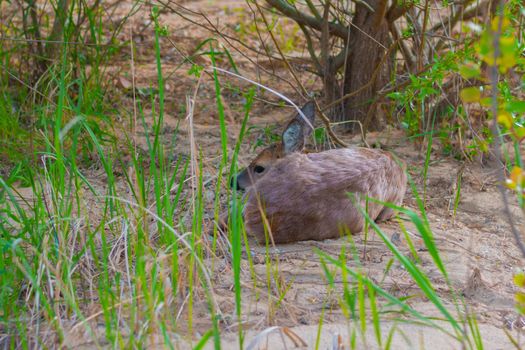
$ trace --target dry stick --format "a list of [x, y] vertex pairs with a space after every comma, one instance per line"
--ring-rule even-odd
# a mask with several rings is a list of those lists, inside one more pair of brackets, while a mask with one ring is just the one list
[[383, 49], [387, 49], [387, 47], [380, 42], [368, 33], [364, 31], [364, 30], [360, 28], [356, 25], [351, 22], [351, 26], [355, 28], [359, 31], [362, 33], [360, 34], [362, 34], [370, 39], [379, 46], [383, 48]]
[[341, 50], [339, 54], [336, 55], [333, 59], [333, 70], [334, 72], [339, 70], [339, 68], [344, 67], [343, 72], [343, 77], [346, 76], [346, 72], [349, 54], [350, 48], [350, 40], [351, 28], [352, 27], [348, 26], [348, 34], [346, 39], [344, 42], [344, 49]]
[[[308, 92], [303, 85], [297, 75], [282, 51], [275, 38], [272, 31], [270, 30], [270, 26], [267, 20], [265, 15], [260, 6], [256, 1], [255, 5], [259, 11], [263, 20], [265, 24], [268, 29], [268, 32], [282, 59], [285, 63], [292, 76], [299, 86], [305, 95], [308, 96]], [[314, 101], [317, 109], [320, 113], [321, 119], [325, 125], [327, 132], [332, 140], [339, 145], [343, 147], [348, 147], [348, 144], [338, 138], [334, 133], [331, 128], [330, 124], [330, 120], [323, 114], [321, 109], [315, 100]]]
[[[268, 38], [264, 39], [263, 40], [263, 36], [260, 30], [259, 31], [259, 26], [257, 22], [257, 16], [256, 12], [252, 7], [249, 1], [245, 1], [250, 10], [252, 14], [256, 32], [261, 46], [262, 46], [265, 52], [265, 54], [269, 61], [271, 66], [272, 72], [274, 74], [276, 73], [275, 70], [274, 62], [273, 61], [274, 59], [270, 51], [270, 49], [266, 42]], [[261, 81], [260, 77], [258, 69], [257, 72], [257, 76]], [[259, 58], [257, 55], [257, 60], [259, 60]]]
[[308, 51], [315, 67], [318, 75], [322, 75], [323, 70], [315, 51], [310, 33], [308, 32], [308, 28], [302, 24], [298, 24], [304, 35], [306, 40], [307, 48]]
[[[137, 300], [144, 298], [144, 295], [137, 295], [139, 296], [129, 298], [112, 305], [106, 310], [101, 310], [90, 315], [77, 323], [72, 327], [70, 332], [72, 333], [77, 329], [87, 323], [108, 311], [114, 309], [123, 305], [131, 303], [136, 299]], [[96, 336], [95, 339], [96, 341]]]
[[[194, 56], [188, 56], [180, 49], [177, 46], [173, 41], [173, 40], [168, 37], [166, 38], [181, 57], [183, 57], [185, 61], [189, 62], [194, 65], [198, 64], [191, 58]], [[259, 68], [260, 68], [267, 73], [279, 79], [284, 81], [292, 86], [291, 82], [280, 77], [275, 74], [264, 69], [256, 62], [250, 60], [251, 62]], [[263, 101], [268, 104], [277, 106], [278, 104], [271, 101], [268, 101], [261, 98], [255, 97], [258, 100]], [[206, 69], [202, 72], [213, 79], [212, 70]], [[251, 79], [245, 79], [244, 80], [249, 82], [254, 83]], [[238, 51], [238, 49], [234, 47], [231, 43], [227, 42], [227, 43]], [[208, 27], [204, 29], [210, 30]], [[230, 74], [226, 70], [225, 73]], [[233, 76], [239, 77], [234, 74]], [[272, 59], [276, 59], [273, 56]], [[297, 91], [297, 89], [293, 88]], [[222, 69], [217, 69], [220, 70]]]
[[[318, 30], [322, 30], [322, 20], [319, 20], [314, 17], [305, 14], [299, 11], [294, 7], [287, 2], [282, 0], [265, 0], [271, 7], [276, 8], [280, 12], [286, 16], [292, 19], [297, 23], [301, 23], [310, 27]], [[330, 28], [330, 33], [339, 37], [344, 40], [348, 34], [347, 28], [343, 26], [332, 22], [328, 24]], [[257, 6], [259, 6], [256, 1]]]
[[[311, 0], [305, 0], [307, 6], [311, 12], [315, 17], [318, 21], [319, 19], [320, 21], [321, 17], [319, 13], [315, 7]], [[328, 0], [327, 2], [329, 2]]]
[[[29, 84], [25, 82], [9, 71], [9, 69], [4, 66], [5, 65], [0, 64], [0, 68], [1, 68], [12, 78], [22, 85], [35, 93], [35, 94], [40, 96], [46, 100], [47, 102], [55, 107], [57, 106], [56, 103], [51, 100], [48, 96], [41, 92], [40, 91]], [[63, 108], [68, 110], [72, 110], [69, 107], [65, 106]]]
[[484, 2], [480, 2], [473, 7], [467, 9], [467, 7], [472, 0], [468, 0], [463, 3], [460, 11], [455, 15], [451, 15], [446, 18], [442, 21], [430, 29], [430, 33], [434, 33], [443, 28], [443, 34], [447, 34], [436, 43], [435, 48], [436, 51], [440, 50], [445, 43], [446, 40], [450, 40], [450, 34], [455, 25], [460, 21], [466, 21], [471, 19], [480, 15], [480, 11], [485, 7], [488, 7], [490, 0]]
[[[415, 68], [416, 64], [416, 58], [411, 51], [410, 47], [407, 44], [405, 40], [401, 40], [399, 45], [407, 66], [407, 70], [410, 72]], [[396, 41], [403, 38], [402, 33], [398, 27], [395, 22], [389, 22], [389, 29], [393, 37]]]
[[198, 81], [194, 91], [193, 98], [187, 96], [187, 114], [186, 118], [188, 122], [188, 128], [190, 148], [191, 171], [192, 175], [191, 180], [192, 184], [192, 198], [193, 212], [197, 211], [196, 210], [195, 205], [195, 189], [197, 188], [196, 179], [198, 179], [200, 175], [198, 161], [197, 156], [198, 152], [197, 147], [195, 140], [194, 133], [193, 121], [195, 101], [197, 100], [197, 95], [201, 84], [202, 76], [201, 74]]
[[[497, 117], [498, 105], [498, 80], [499, 76], [497, 64], [497, 60], [500, 54], [500, 45], [499, 40], [502, 29], [502, 14], [499, 16], [497, 32], [494, 35], [493, 39], [494, 55], [494, 64], [490, 67], [491, 79], [492, 97], [491, 111], [493, 116], [492, 133], [494, 137], [493, 152], [496, 157], [496, 167], [503, 163], [501, 153], [500, 133], [499, 132]], [[508, 197], [504, 186], [505, 180], [505, 166], [503, 166], [501, 171], [498, 171], [498, 177], [499, 183], [497, 186], [502, 198], [504, 206], [504, 211], [508, 221], [517, 246], [525, 258], [525, 246], [521, 238], [521, 234], [515, 225], [510, 209]]]
[[407, 22], [407, 25], [412, 26], [413, 32], [413, 43], [414, 51], [418, 51], [418, 49], [421, 44], [420, 39], [421, 41], [421, 34], [422, 30], [421, 25], [419, 18], [420, 17], [421, 9], [419, 6], [413, 6], [406, 14], [405, 18]]
[[235, 77], [248, 82], [259, 87], [276, 95], [282, 99], [287, 102], [296, 109], [298, 114], [303, 118], [305, 122], [309, 127], [313, 129], [313, 125], [311, 123], [306, 117], [299, 107], [290, 99], [277, 91], [243, 76], [229, 71], [218, 67], [213, 67], [213, 70], [219, 71], [221, 72]]
[[[202, 13], [191, 10], [171, 1], [173, 0], [157, 0], [157, 2], [190, 23], [196, 25], [217, 35], [222, 39], [239, 54], [267, 74], [279, 80], [283, 81], [296, 91], [299, 92], [293, 83], [286, 79], [266, 69], [256, 62], [239, 48], [232, 44], [232, 41], [237, 43], [243, 47], [259, 55], [264, 53], [248, 45], [241, 40], [230, 35], [226, 34], [214, 25], [207, 16]], [[172, 4], [194, 16], [199, 16], [203, 18], [209, 26], [204, 25], [204, 24], [190, 18], [189, 17], [173, 7]], [[273, 56], [270, 58], [277, 60], [281, 59]]]
[[442, 21], [435, 24], [431, 29], [430, 27], [430, 32], [435, 32], [441, 29], [445, 30], [453, 27], [461, 20], [466, 20], [471, 18], [477, 15], [477, 12], [480, 7], [488, 4], [489, 0], [482, 2], [477, 3], [474, 7], [467, 9], [474, 0], [466, 0], [459, 4], [462, 9], [455, 14], [451, 14]]

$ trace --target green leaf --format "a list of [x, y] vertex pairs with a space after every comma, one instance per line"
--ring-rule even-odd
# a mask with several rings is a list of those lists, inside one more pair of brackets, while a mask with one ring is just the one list
[[510, 113], [515, 113], [520, 114], [525, 113], [525, 101], [511, 101], [506, 103], [506, 110]]
[[206, 344], [213, 334], [213, 330], [210, 330], [205, 333], [194, 348], [194, 350], [198, 350], [203, 349]]
[[484, 97], [486, 98], [482, 98], [480, 101], [481, 106], [489, 108], [492, 104], [492, 98], [490, 97]]
[[521, 273], [519, 273], [514, 276], [514, 284], [519, 287], [525, 287], [525, 274]]
[[460, 96], [464, 103], [466, 103], [479, 102], [481, 98], [481, 95], [479, 87], [469, 87], [461, 90], [460, 95]]
[[522, 139], [525, 138], [525, 127], [515, 127], [514, 130], [515, 135], [518, 139]]
[[[433, 319], [425, 316], [410, 306], [409, 303], [405, 302], [401, 299], [394, 296], [376, 284], [370, 279], [349, 268], [348, 266], [324, 252], [314, 247], [314, 250], [319, 256], [335, 266], [349, 274], [352, 278], [356, 279], [361, 278], [367, 282], [368, 286], [374, 288], [376, 295], [380, 296], [393, 305], [397, 305], [399, 307], [405, 312], [410, 314], [425, 324], [443, 331], [445, 333], [449, 333], [445, 328], [440, 327], [438, 323], [435, 323]], [[461, 332], [461, 328], [454, 327], [460, 332]], [[454, 322], [450, 324], [453, 326], [458, 322]]]
[[513, 119], [511, 114], [506, 112], [499, 112], [497, 116], [497, 120], [500, 124], [504, 125], [507, 129], [510, 129], [511, 128], [513, 123]]
[[[455, 329], [460, 332], [462, 331], [461, 327], [449, 312], [432, 285], [427, 275], [421, 270], [396, 247], [376, 223], [371, 219], [366, 211], [361, 207], [357, 205], [356, 208], [370, 225], [370, 226], [378, 235], [389, 249], [412, 277], [426, 297], [435, 305], [442, 314]], [[369, 201], [382, 204], [390, 208], [399, 210], [408, 215], [417, 228], [436, 265], [441, 271], [446, 280], [448, 276], [441, 259], [439, 256], [439, 251], [435, 245], [432, 232], [425, 222], [413, 211], [387, 203], [376, 200], [372, 198], [368, 198]]]
[[462, 77], [466, 79], [476, 78], [480, 77], [481, 73], [480, 72], [480, 66], [473, 63], [469, 63], [459, 67], [459, 71]]

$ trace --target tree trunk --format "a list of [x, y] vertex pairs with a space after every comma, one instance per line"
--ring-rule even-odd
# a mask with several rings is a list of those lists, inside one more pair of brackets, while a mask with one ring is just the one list
[[[367, 2], [376, 12], [371, 12], [369, 8], [358, 3], [356, 9], [352, 24], [348, 50], [347, 64], [345, 70], [343, 90], [344, 94], [351, 93], [370, 83], [366, 88], [343, 102], [342, 111], [339, 115], [340, 121], [359, 121], [365, 130], [378, 130], [384, 127], [384, 116], [379, 114], [375, 102], [376, 92], [389, 82], [392, 65], [389, 58], [382, 60], [387, 51], [389, 41], [389, 29], [386, 17], [386, 0], [367, 0]], [[360, 131], [359, 123], [349, 122], [346, 129], [353, 131]]]

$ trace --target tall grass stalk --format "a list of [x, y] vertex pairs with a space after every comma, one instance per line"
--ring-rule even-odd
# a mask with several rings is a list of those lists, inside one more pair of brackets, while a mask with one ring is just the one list
[[[231, 239], [232, 261], [234, 277], [234, 284], [236, 311], [238, 325], [239, 348], [243, 349], [244, 339], [242, 328], [242, 302], [241, 279], [241, 263], [244, 232], [242, 218], [242, 202], [234, 193], [227, 197], [231, 199], [230, 203], [228, 224], [229, 236]], [[216, 69], [215, 50], [210, 43], [210, 52], [213, 68], [213, 77], [215, 85], [215, 95], [219, 118], [221, 134], [221, 142], [223, 154], [221, 166], [221, 171], [228, 161], [227, 142], [228, 135], [226, 129], [224, 109], [222, 103], [221, 88]], [[238, 170], [237, 164], [239, 151], [247, 129], [247, 123], [249, 119], [249, 115], [253, 102], [255, 93], [255, 89], [250, 89], [247, 93], [243, 94], [245, 98], [244, 109], [244, 117], [242, 121], [241, 128], [232, 156], [229, 171], [233, 184], [233, 188], [236, 188], [236, 174]]]
[[423, 204], [426, 208], [427, 193], [428, 171], [430, 163], [430, 159], [432, 150], [433, 139], [434, 127], [434, 119], [436, 118], [433, 118], [431, 127], [431, 131], [427, 133], [427, 142], [426, 149], [424, 166], [423, 173]]

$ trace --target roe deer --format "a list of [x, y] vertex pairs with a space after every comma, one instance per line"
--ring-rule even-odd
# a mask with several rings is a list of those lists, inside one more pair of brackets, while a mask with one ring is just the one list
[[[405, 193], [407, 179], [404, 169], [395, 161], [390, 153], [378, 149], [356, 148], [333, 149], [316, 153], [303, 153], [305, 141], [311, 133], [315, 112], [315, 105], [311, 102], [302, 107], [302, 111], [308, 122], [298, 114], [292, 119], [283, 132], [281, 142], [270, 146], [257, 155], [248, 167], [238, 174], [235, 181], [238, 189], [247, 190], [247, 202], [243, 214], [247, 232], [256, 237], [259, 242], [265, 242], [265, 221], [274, 243], [282, 243], [306, 240], [318, 240], [340, 237], [343, 232], [342, 228], [347, 228], [352, 234], [360, 232], [364, 226], [364, 218], [354, 205], [349, 193], [355, 194], [354, 200], [364, 209], [366, 205], [366, 197], [401, 205]], [[368, 207], [368, 214], [374, 221], [383, 221], [392, 217], [394, 213], [391, 209], [369, 200]]]

